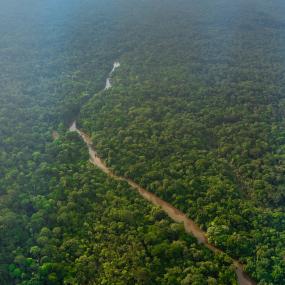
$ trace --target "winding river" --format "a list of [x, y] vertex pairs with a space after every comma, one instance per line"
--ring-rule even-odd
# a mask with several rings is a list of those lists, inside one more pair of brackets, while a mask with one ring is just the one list
[[[77, 128], [76, 121], [74, 121], [71, 125], [69, 129], [71, 131], [77, 132], [88, 147], [89, 155], [91, 163], [96, 166], [109, 176], [116, 180], [126, 182], [140, 194], [143, 198], [151, 203], [156, 206], [158, 206], [175, 222], [184, 224], [185, 231], [193, 236], [202, 244], [215, 253], [222, 253], [224, 252], [208, 242], [206, 232], [202, 231], [196, 223], [193, 220], [189, 218], [182, 212], [165, 201], [161, 199], [154, 194], [150, 192], [143, 188], [135, 182], [128, 178], [117, 175], [108, 168], [104, 162], [98, 155], [93, 145], [91, 138], [85, 133], [81, 130]], [[243, 265], [239, 261], [232, 259], [234, 267], [236, 272], [239, 285], [253, 285], [257, 284], [244, 272]], [[106, 81], [106, 85], [104, 90], [110, 89], [112, 87], [111, 80], [112, 73], [120, 66], [120, 62], [114, 62], [113, 68], [108, 77]]]

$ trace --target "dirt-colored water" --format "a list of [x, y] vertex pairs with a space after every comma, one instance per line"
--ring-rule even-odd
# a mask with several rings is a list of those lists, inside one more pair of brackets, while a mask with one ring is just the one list
[[[90, 162], [99, 168], [108, 175], [114, 179], [127, 182], [132, 188], [136, 189], [141, 196], [145, 199], [153, 204], [153, 205], [161, 207], [164, 212], [174, 221], [178, 223], [183, 223], [186, 232], [197, 238], [198, 242], [205, 245], [209, 249], [215, 253], [220, 253], [224, 252], [213, 245], [209, 243], [205, 232], [201, 230], [195, 222], [189, 218], [182, 212], [165, 201], [161, 199], [154, 194], [146, 190], [136, 183], [130, 179], [123, 177], [117, 175], [110, 170], [98, 155], [92, 144], [92, 141], [90, 137], [82, 131], [77, 128], [75, 120], [70, 127], [69, 131], [74, 131], [78, 133], [88, 147], [89, 154], [90, 158]], [[236, 260], [233, 260], [233, 264], [237, 275], [239, 285], [252, 285], [257, 284], [243, 271], [243, 265]]]
[[[77, 129], [76, 122], [75, 120], [71, 125], [69, 129], [71, 131], [77, 132], [83, 140], [87, 146], [89, 152], [90, 162], [96, 166], [109, 176], [117, 180], [127, 182], [132, 188], [136, 189], [141, 196], [146, 200], [152, 203], [153, 205], [158, 206], [175, 222], [184, 224], [185, 231], [193, 236], [197, 239], [199, 243], [203, 244], [209, 249], [215, 253], [222, 253], [224, 252], [208, 242], [206, 232], [202, 231], [198, 225], [191, 219], [189, 218], [182, 212], [167, 202], [161, 199], [154, 194], [148, 191], [130, 179], [123, 177], [117, 175], [110, 170], [98, 155], [92, 143], [92, 139], [86, 134], [81, 130]], [[236, 272], [239, 285], [255, 285], [256, 283], [244, 272], [242, 264], [236, 260], [232, 259], [234, 267]], [[112, 73], [120, 66], [120, 62], [115, 62], [109, 76], [106, 81], [106, 85], [104, 90], [110, 89], [112, 87], [111, 80]]]

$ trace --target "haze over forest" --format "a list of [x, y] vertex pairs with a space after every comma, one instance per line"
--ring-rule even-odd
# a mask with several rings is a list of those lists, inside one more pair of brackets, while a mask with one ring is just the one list
[[285, 34], [285, 2], [281, 0], [70, 0], [0, 0], [0, 285], [7, 285], [100, 285], [233, 285], [240, 284], [285, 285]]

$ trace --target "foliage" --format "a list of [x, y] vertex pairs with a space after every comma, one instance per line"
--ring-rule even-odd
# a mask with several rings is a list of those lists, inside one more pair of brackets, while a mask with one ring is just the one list
[[[285, 279], [284, 251], [285, 247], [284, 208], [285, 163], [284, 156], [284, 47], [285, 42], [284, 25], [284, 4], [280, 2], [252, 1], [203, 1], [198, 3], [193, 1], [179, 1], [179, 4], [168, 1], [144, 4], [144, 21], [149, 24], [137, 27], [140, 38], [140, 46], [121, 56], [121, 67], [113, 77], [114, 89], [95, 96], [85, 105], [80, 114], [80, 126], [91, 135], [96, 148], [107, 163], [121, 175], [129, 177], [185, 212], [208, 232], [209, 240], [246, 264], [246, 270], [261, 284], [283, 284]], [[143, 13], [140, 6], [136, 13]]]
[[[68, 124], [75, 118], [83, 104], [104, 86], [104, 81], [115, 59], [138, 46], [137, 36], [132, 29], [142, 24], [136, 23], [137, 16], [131, 13], [135, 5], [127, 1], [83, 1], [71, 0], [29, 1], [22, 5], [15, 0], [1, 3], [0, 16], [0, 54], [0, 89], [0, 256], [0, 283], [4, 285], [17, 284], [27, 285], [46, 284], [188, 284], [202, 280], [208, 284], [236, 284], [234, 272], [227, 257], [213, 254], [183, 232], [181, 226], [173, 223], [158, 209], [147, 204], [128, 185], [111, 180], [88, 163], [88, 154], [77, 134], [65, 132]], [[52, 136], [56, 128], [60, 138], [53, 140]]]
[[[284, 150], [284, 60], [285, 34], [284, 3], [280, 0], [218, 1], [160, 0], [155, 1], [97, 0], [30, 1], [21, 6], [16, 0], [1, 4], [0, 15], [0, 89], [0, 284], [153, 284], [236, 284], [226, 256], [215, 256], [197, 244], [158, 210], [146, 204], [127, 185], [114, 182], [89, 165], [87, 152], [76, 135], [64, 132], [71, 121], [78, 116], [81, 128], [90, 133], [99, 153], [116, 172], [131, 178], [185, 212], [207, 231], [210, 241], [244, 263], [248, 272], [261, 284], [283, 284], [285, 279]], [[99, 93], [115, 59], [122, 63], [112, 79], [113, 89]], [[53, 142], [51, 132], [56, 129], [61, 137]]]

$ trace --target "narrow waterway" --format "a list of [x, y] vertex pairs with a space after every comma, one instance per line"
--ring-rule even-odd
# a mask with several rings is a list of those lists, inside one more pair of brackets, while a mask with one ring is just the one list
[[[209, 249], [215, 253], [222, 253], [224, 252], [213, 245], [209, 243], [205, 232], [201, 230], [199, 226], [191, 219], [189, 218], [182, 212], [165, 201], [161, 199], [154, 194], [150, 192], [143, 188], [135, 182], [130, 179], [117, 175], [109, 169], [103, 161], [98, 155], [92, 143], [92, 139], [86, 134], [81, 130], [77, 128], [76, 121], [74, 121], [68, 130], [72, 131], [77, 132], [86, 144], [88, 148], [90, 160], [91, 163], [96, 166], [109, 176], [116, 180], [123, 181], [127, 182], [132, 188], [136, 189], [141, 196], [146, 200], [152, 203], [153, 205], [158, 206], [175, 222], [184, 224], [185, 231], [193, 236], [197, 239], [199, 243], [203, 244]], [[239, 285], [255, 285], [256, 283], [244, 272], [242, 264], [236, 260], [232, 259], [233, 263], [236, 272]], [[120, 62], [115, 62], [113, 68], [108, 77], [106, 81], [106, 85], [105, 90], [112, 87], [111, 82], [111, 76], [115, 69], [120, 66]]]
[[114, 62], [113, 67], [113, 68], [109, 74], [109, 76], [106, 80], [106, 84], [104, 90], [107, 90], [111, 88], [112, 86], [111, 81], [111, 77], [114, 71], [119, 67], [120, 67], [120, 63], [118, 62]]

